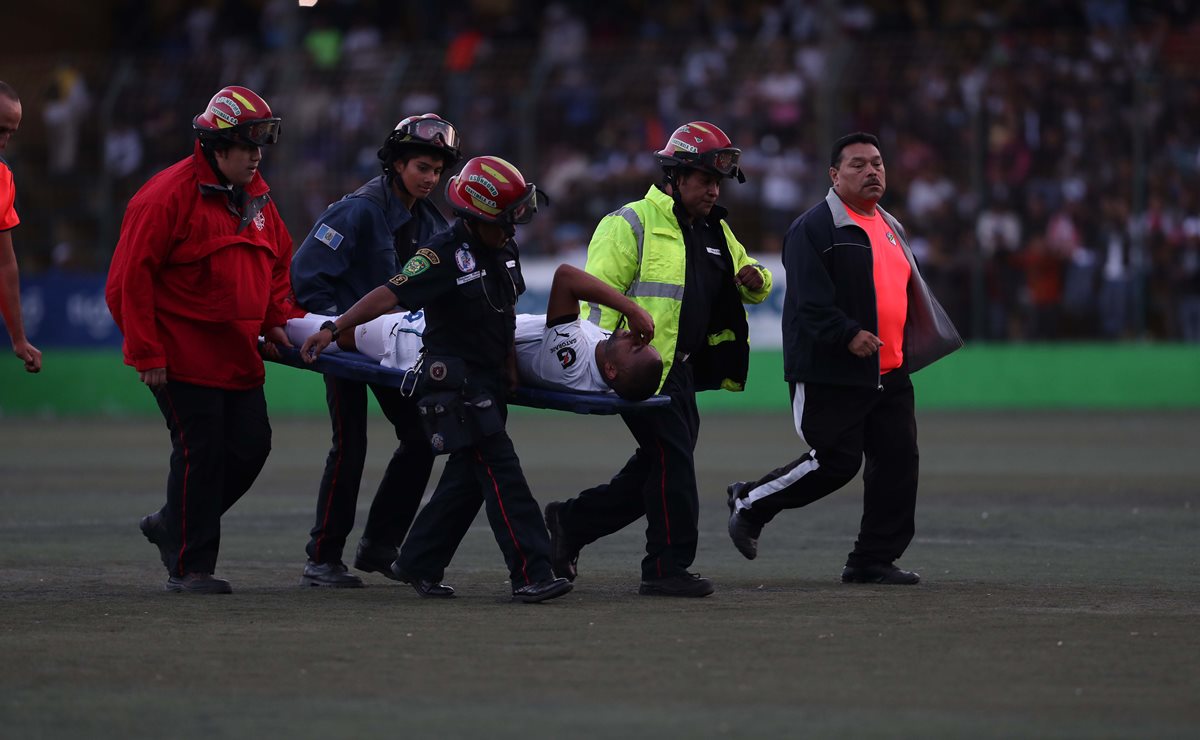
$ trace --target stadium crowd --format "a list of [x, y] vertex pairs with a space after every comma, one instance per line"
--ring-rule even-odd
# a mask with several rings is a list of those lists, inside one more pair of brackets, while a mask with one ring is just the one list
[[977, 340], [1136, 338], [1200, 341], [1200, 134], [1192, 123], [1200, 114], [1200, 21], [1190, 3], [1113, 0], [971, 3], [790, 0], [558, 3], [476, 0], [446, 9], [436, 4], [325, 0], [310, 9], [282, 0], [141, 3], [114, 1], [112, 54], [59, 57], [42, 65], [43, 89], [23, 88], [27, 122], [8, 156], [20, 184], [22, 275], [53, 269], [100, 272], [109, 264], [124, 204], [145, 178], [176, 160], [201, 97], [231, 80], [261, 91], [283, 119], [282, 138], [267, 167], [281, 213], [297, 243], [328, 203], [377, 171], [378, 131], [408, 115], [435, 110], [459, 125], [466, 154], [509, 153], [555, 201], [551, 210], [521, 234], [525, 254], [578, 255], [601, 216], [638, 195], [657, 170], [652, 155], [678, 122], [706, 118], [724, 126], [741, 149], [748, 183], [725, 191], [741, 239], [761, 255], [778, 250], [787, 224], [827, 188], [825, 152], [837, 134], [858, 129], [879, 135], [890, 171], [885, 206], [904, 221], [927, 278], [966, 337]]

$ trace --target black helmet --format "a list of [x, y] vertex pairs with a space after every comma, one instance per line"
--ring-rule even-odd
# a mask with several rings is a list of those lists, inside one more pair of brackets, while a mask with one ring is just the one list
[[446, 167], [453, 167], [460, 159], [460, 139], [454, 126], [433, 112], [418, 116], [410, 116], [400, 121], [384, 142], [377, 155], [381, 161], [385, 173], [392, 174], [391, 167], [393, 162], [403, 154], [406, 149], [424, 149], [444, 158]]

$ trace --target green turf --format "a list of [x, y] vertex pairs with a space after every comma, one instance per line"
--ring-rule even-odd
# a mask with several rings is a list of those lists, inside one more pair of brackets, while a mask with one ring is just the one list
[[[157, 554], [136, 529], [137, 517], [160, 504], [168, 447], [161, 421], [0, 419], [0, 652], [7, 664], [0, 680], [0, 736], [18, 738], [408, 737], [573, 738], [843, 737], [848, 738], [1192, 738], [1200, 718], [1200, 568], [1200, 458], [1192, 450], [1200, 413], [924, 413], [921, 418], [923, 476], [916, 539], [901, 564], [923, 573], [918, 587], [843, 586], [836, 578], [856, 531], [861, 490], [857, 483], [803, 510], [784, 513], [764, 531], [758, 560], [742, 560], [725, 535], [724, 484], [786, 462], [798, 449], [786, 415], [706, 415], [697, 466], [702, 488], [701, 541], [695, 569], [714, 579], [719, 591], [707, 600], [661, 600], [635, 595], [643, 532], [640, 523], [584, 550], [574, 593], [537, 607], [509, 603], [502, 560], [482, 516], [446, 575], [461, 597], [450, 602], [421, 601], [406, 587], [372, 575], [361, 591], [329, 592], [296, 588], [328, 433], [321, 421], [278, 419], [273, 454], [256, 488], [227, 515], [219, 574], [234, 582], [232, 597], [192, 597], [164, 593]], [[608, 478], [632, 449], [620, 420], [538, 413], [513, 419], [513, 434], [536, 495], [543, 503]], [[389, 453], [385, 429], [375, 421], [365, 487], [374, 486]]]
[[[1200, 344], [1097, 344], [972, 344], [914, 375], [919, 408], [931, 409], [1200, 409]], [[47, 348], [43, 371], [38, 375], [27, 374], [19, 362], [0, 363], [0, 416], [145, 416], [156, 418], [159, 410], [131, 367], [123, 366], [119, 351]], [[788, 391], [783, 379], [783, 359], [780, 350], [753, 351], [745, 393], [716, 392], [699, 394], [701, 410], [769, 413], [788, 405]], [[265, 389], [271, 411], [278, 416], [322, 416], [325, 412], [323, 382], [318, 374], [268, 362]]]

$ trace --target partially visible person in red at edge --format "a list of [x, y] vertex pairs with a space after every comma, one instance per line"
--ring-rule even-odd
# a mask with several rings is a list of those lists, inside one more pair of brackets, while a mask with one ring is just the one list
[[127, 208], [106, 285], [107, 304], [124, 337], [124, 358], [153, 393], [170, 431], [172, 448], [165, 506], [140, 520], [141, 531], [158, 549], [169, 574], [166, 591], [199, 593], [231, 593], [229, 581], [213, 578], [219, 549], [221, 516], [252, 486], [270, 451], [271, 433], [263, 390], [264, 368], [257, 344], [260, 335], [267, 339], [262, 352], [277, 360], [277, 345], [290, 346], [285, 333], [292, 242], [259, 170], [265, 146], [276, 143], [281, 123], [261, 97], [247, 88], [229, 85], [218, 92], [192, 123], [197, 138], [192, 155], [152, 177], [134, 196]]
[[[23, 361], [28, 372], [35, 373], [41, 370], [41, 352], [29, 342], [25, 334], [21, 311], [19, 289], [19, 273], [12, 240], [12, 230], [21, 222], [14, 207], [15, 197], [15, 185], [13, 176], [4, 158], [0, 155], [0, 310], [10, 337], [14, 354]], [[22, 116], [22, 106], [15, 89], [0, 80], [0, 152], [5, 150], [9, 141], [18, 129]]]

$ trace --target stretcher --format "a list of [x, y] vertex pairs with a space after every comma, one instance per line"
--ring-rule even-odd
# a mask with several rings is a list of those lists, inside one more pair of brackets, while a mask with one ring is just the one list
[[[522, 386], [506, 399], [509, 404], [534, 408], [558, 410], [581, 414], [609, 415], [668, 405], [668, 396], [657, 395], [640, 402], [627, 401], [612, 393], [596, 392], [571, 392]], [[304, 362], [298, 348], [279, 347], [280, 357], [277, 363], [356, 381], [406, 389], [411, 389], [416, 375], [408, 371], [386, 367], [361, 353], [345, 351], [321, 354], [312, 364]]]

